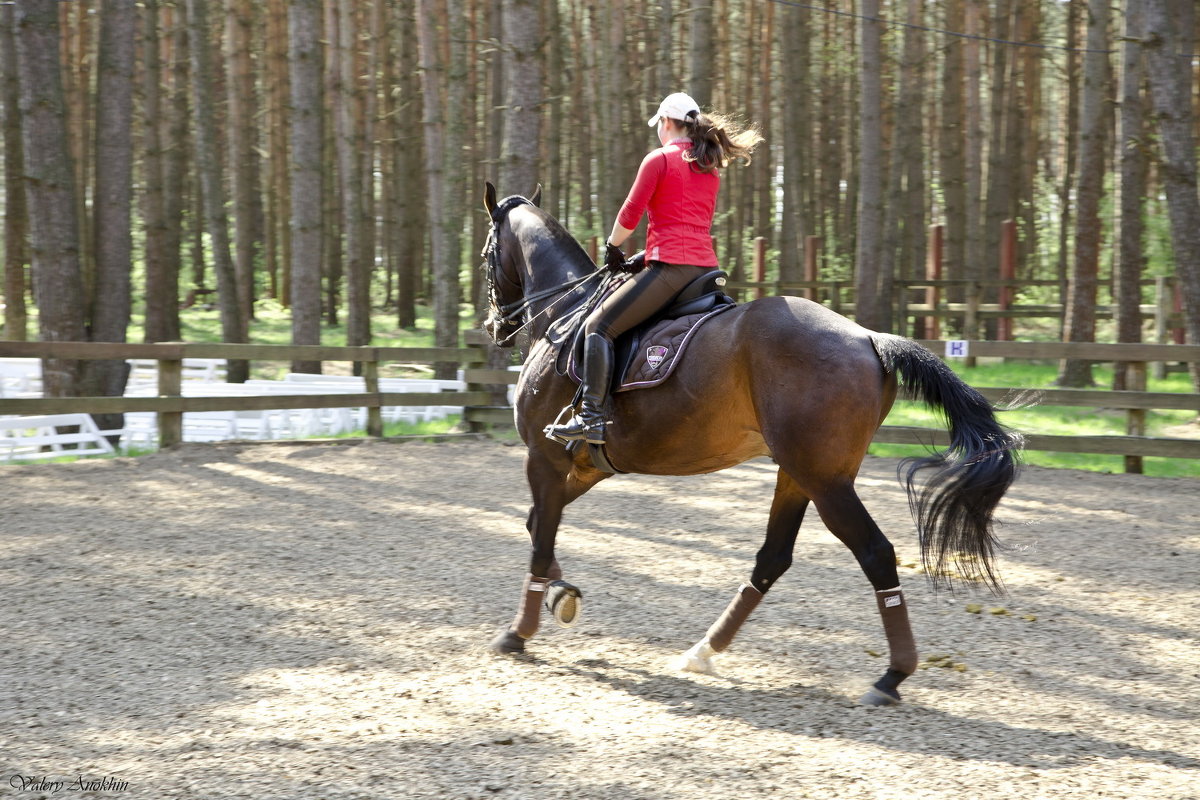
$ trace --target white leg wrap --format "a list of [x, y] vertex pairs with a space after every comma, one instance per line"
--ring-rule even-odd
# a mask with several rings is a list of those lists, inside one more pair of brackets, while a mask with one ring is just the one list
[[716, 654], [706, 637], [677, 658], [674, 665], [678, 671], [693, 672], [713, 675], [717, 674], [711, 658]]

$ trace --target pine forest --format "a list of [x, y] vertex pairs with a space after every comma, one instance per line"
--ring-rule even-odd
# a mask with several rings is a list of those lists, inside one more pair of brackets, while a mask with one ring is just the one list
[[[603, 242], [645, 153], [659, 144], [646, 121], [669, 92], [686, 91], [701, 104], [758, 127], [765, 139], [749, 163], [727, 169], [712, 232], [722, 264], [735, 280], [751, 280], [755, 241], [765, 242], [767, 281], [801, 281], [809, 257], [821, 279], [851, 284], [857, 321], [876, 330], [894, 329], [893, 282], [924, 276], [935, 225], [945, 279], [995, 278], [1006, 229], [1014, 233], [1015, 278], [1064, 285], [1062, 340], [1142, 341], [1153, 278], [1172, 278], [1189, 342], [1200, 343], [1200, 196], [1197, 191], [1197, 138], [1200, 134], [1200, 18], [1194, 0], [278, 0], [18, 0], [0, 5], [0, 73], [3, 79], [3, 339], [110, 342], [179, 340], [181, 307], [213, 304], [225, 342], [246, 342], [256, 313], [269, 302], [289, 313], [293, 344], [371, 344], [373, 319], [386, 312], [400, 329], [431, 317], [437, 346], [454, 346], [484, 306], [480, 252], [491, 223], [480, 200], [487, 180], [504, 196], [543, 190], [543, 203], [585, 247]], [[88, 372], [47, 378], [48, 394], [120, 395], [120, 367], [97, 361]], [[944, 335], [985, 339], [989, 331], [951, 325]], [[1100, 328], [1095, 309], [1112, 306], [1112, 320]]]

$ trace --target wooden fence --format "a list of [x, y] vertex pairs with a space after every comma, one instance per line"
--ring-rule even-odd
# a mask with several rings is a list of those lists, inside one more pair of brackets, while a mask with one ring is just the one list
[[[465, 421], [475, 427], [513, 425], [512, 408], [493, 404], [503, 394], [496, 389], [517, 382], [517, 372], [489, 368], [481, 334], [475, 334], [463, 348], [344, 347], [181, 343], [133, 344], [18, 342], [0, 341], [0, 357], [48, 357], [70, 359], [155, 359], [158, 363], [159, 397], [0, 398], [0, 414], [111, 413], [143, 410], [158, 413], [161, 447], [181, 441], [183, 412], [202, 411], [367, 407], [367, 435], [382, 436], [381, 407], [413, 405], [463, 405]], [[1127, 435], [1091, 436], [1029, 435], [1028, 449], [1125, 456], [1127, 471], [1140, 471], [1142, 457], [1200, 458], [1200, 440], [1145, 436], [1145, 412], [1152, 409], [1200, 411], [1200, 395], [1193, 393], [1052, 389], [1039, 391], [1042, 405], [1119, 409], [1126, 411]], [[359, 394], [181, 397], [182, 360], [186, 358], [216, 358], [274, 361], [349, 361], [361, 364], [366, 390]], [[1144, 387], [1149, 364], [1200, 362], [1200, 345], [1182, 345], [972, 341], [967, 343], [970, 356], [1038, 360], [1073, 358], [1128, 364], [1131, 385]], [[379, 368], [382, 363], [424, 364], [451, 362], [464, 366], [466, 392], [423, 393], [379, 392]], [[949, 442], [945, 430], [884, 425], [875, 438], [876, 442], [943, 446]], [[1023, 389], [1008, 387], [978, 387], [989, 400], [996, 401]], [[922, 339], [921, 344], [942, 355], [947, 342]]]

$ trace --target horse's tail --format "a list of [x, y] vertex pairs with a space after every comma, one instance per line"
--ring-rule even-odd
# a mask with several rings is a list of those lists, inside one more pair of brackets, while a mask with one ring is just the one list
[[[903, 459], [899, 469], [919, 531], [924, 567], [934, 586], [951, 585], [950, 563], [966, 580], [981, 580], [996, 592], [1002, 591], [999, 579], [991, 565], [997, 543], [992, 527], [994, 510], [1018, 474], [1023, 437], [998, 424], [993, 406], [977, 391], [965, 383], [935, 355], [912, 340], [890, 335], [871, 333], [871, 341], [885, 369], [899, 373], [904, 391], [943, 413], [948, 423], [951, 442], [948, 450], [925, 457]], [[933, 470], [922, 489], [915, 486], [918, 472]]]

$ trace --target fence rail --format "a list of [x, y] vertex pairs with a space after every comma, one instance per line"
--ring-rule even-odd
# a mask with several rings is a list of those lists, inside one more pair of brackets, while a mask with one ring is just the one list
[[[182, 439], [182, 414], [186, 412], [366, 407], [368, 436], [382, 436], [381, 407], [438, 404], [464, 406], [464, 419], [473, 426], [512, 426], [512, 407], [492, 404], [498, 393], [495, 387], [515, 384], [517, 372], [487, 367], [487, 351], [478, 338], [470, 337], [466, 348], [417, 348], [168, 343], [138, 344], [0, 341], [0, 356], [91, 360], [147, 358], [159, 362], [158, 397], [0, 398], [0, 414], [24, 414], [154, 412], [159, 416], [160, 446], [171, 446]], [[1050, 389], [1037, 391], [1045, 405], [1124, 409], [1129, 436], [1062, 436], [1033, 434], [1027, 437], [1029, 449], [1059, 452], [1124, 455], [1127, 471], [1140, 471], [1142, 457], [1200, 458], [1200, 440], [1144, 436], [1144, 411], [1155, 409], [1200, 411], [1200, 395], [1156, 392]], [[345, 361], [361, 363], [367, 391], [353, 394], [319, 394], [182, 397], [181, 366], [184, 358], [214, 358], [277, 361]], [[1200, 363], [1200, 345], [1188, 345], [970, 341], [968, 345], [971, 356], [1023, 359], [1077, 358], [1128, 364], [1132, 375], [1144, 378], [1149, 363]], [[380, 363], [424, 364], [455, 363], [463, 366], [467, 391], [432, 393], [379, 392]], [[949, 442], [944, 430], [884, 425], [875, 438], [877, 442], [942, 446]], [[1027, 389], [1008, 387], [979, 387], [984, 396], [995, 402]], [[920, 340], [921, 344], [941, 355], [946, 343], [940, 340]]]

